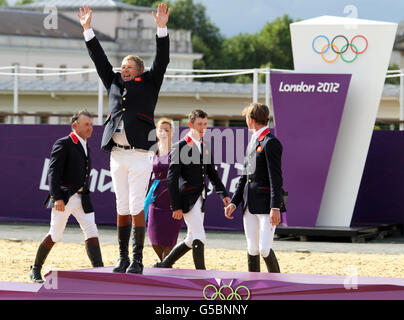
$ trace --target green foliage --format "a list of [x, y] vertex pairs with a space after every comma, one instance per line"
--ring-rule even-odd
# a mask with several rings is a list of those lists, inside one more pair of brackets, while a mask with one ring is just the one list
[[124, 0], [124, 2], [133, 5], [140, 6], [151, 7], [155, 7], [156, 3], [161, 1], [151, 0]]
[[[400, 83], [400, 77], [395, 77], [391, 78], [386, 78], [385, 82], [386, 84], [390, 84], [399, 85]], [[388, 70], [399, 70], [399, 66], [396, 64], [391, 64], [388, 68]]]
[[16, 2], [16, 5], [20, 5], [29, 4], [35, 2], [35, 0], [20, 0]]
[[171, 9], [169, 21], [169, 28], [190, 30], [192, 35], [193, 52], [203, 53], [202, 61], [195, 61], [194, 68], [198, 68], [202, 67], [211, 69], [220, 68], [221, 46], [224, 38], [220, 33], [219, 28], [211, 21], [207, 15], [205, 6], [192, 0], [177, 0], [168, 4]]
[[[293, 21], [287, 14], [281, 18], [277, 18], [274, 22], [268, 22], [259, 33], [253, 34], [240, 34], [231, 38], [223, 40], [223, 64], [226, 68], [231, 69], [261, 68], [272, 67], [280, 69], [293, 69], [293, 63], [290, 30], [290, 25]], [[227, 80], [240, 83], [251, 82], [252, 76], [240, 76]], [[261, 74], [258, 81], [263, 82], [266, 76]]]
[[0, 0], [0, 6], [7, 6], [8, 5], [6, 1], [7, 0]]

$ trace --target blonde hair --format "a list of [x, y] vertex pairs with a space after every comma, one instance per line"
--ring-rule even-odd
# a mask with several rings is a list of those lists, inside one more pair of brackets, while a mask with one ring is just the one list
[[173, 120], [166, 118], [161, 118], [157, 123], [156, 128], [158, 129], [161, 125], [166, 124], [170, 125], [172, 133], [173, 131], [174, 133], [174, 124]]
[[130, 60], [134, 61], [137, 67], [139, 74], [142, 74], [144, 71], [144, 62], [139, 56], [133, 55], [129, 55], [125, 57], [124, 57], [122, 61], [126, 60]]

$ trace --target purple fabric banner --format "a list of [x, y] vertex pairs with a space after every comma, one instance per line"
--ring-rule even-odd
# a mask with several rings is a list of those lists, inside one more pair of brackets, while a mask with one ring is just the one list
[[315, 227], [325, 186], [335, 144], [349, 86], [351, 75], [339, 74], [279, 74], [273, 73], [271, 77], [271, 84], [274, 110], [275, 128], [275, 134], [280, 140], [283, 146], [282, 168], [284, 175], [284, 189], [289, 193], [287, 209], [288, 209], [287, 220], [289, 226]]
[[388, 223], [404, 223], [404, 203], [403, 199], [404, 191], [404, 172], [403, 168], [404, 160], [404, 131], [374, 131], [371, 142], [359, 190], [353, 217], [351, 224]]
[[[52, 146], [56, 140], [70, 133], [70, 126], [66, 125], [0, 125], [0, 160], [1, 168], [0, 221], [41, 222], [50, 222], [50, 210], [45, 208], [43, 204], [48, 192], [47, 170]], [[88, 141], [91, 150], [92, 164], [92, 170], [90, 176], [90, 191], [96, 214], [96, 223], [106, 225], [116, 225], [116, 212], [115, 197], [109, 169], [109, 154], [100, 151], [100, 144], [103, 128], [95, 125], [93, 135]], [[214, 128], [210, 132], [212, 136], [221, 137], [221, 132], [228, 136], [221, 145], [212, 137], [212, 150], [218, 155], [217, 170], [231, 196], [238, 178], [234, 155], [236, 143], [234, 139], [238, 135], [238, 152], [241, 164], [248, 137], [248, 131], [244, 128]], [[235, 219], [230, 221], [224, 217], [224, 213], [222, 200], [214, 192], [208, 193], [205, 218], [205, 225], [207, 229], [231, 230], [242, 230], [242, 218], [239, 208], [235, 215]], [[172, 139], [176, 141], [184, 136], [189, 128], [181, 128], [179, 136]], [[68, 223], [75, 223], [75, 219], [71, 217]]]
[[46, 281], [43, 285], [22, 283], [0, 283], [0, 300], [12, 299], [19, 300], [27, 299], [32, 300], [171, 300], [179, 301], [190, 300], [200, 300], [206, 303], [210, 300], [354, 300], [402, 300], [404, 296], [404, 279], [396, 278], [380, 278], [319, 275], [262, 273], [256, 272], [240, 272], [204, 270], [145, 268], [143, 274], [122, 274], [112, 273], [112, 267], [66, 271], [58, 271], [54, 270], [44, 276]]
[[[47, 160], [50, 156], [51, 146], [57, 139], [70, 133], [70, 126], [28, 125], [0, 125], [0, 174], [1, 180], [0, 205], [0, 221], [31, 222], [50, 222], [50, 211], [42, 206], [47, 193]], [[353, 220], [354, 224], [367, 223], [404, 223], [404, 203], [401, 198], [404, 193], [404, 171], [402, 167], [404, 156], [401, 151], [404, 147], [404, 133], [399, 131], [375, 131], [372, 140], [356, 205]], [[109, 172], [109, 155], [99, 150], [99, 143], [102, 132], [102, 127], [95, 127], [93, 136], [89, 141], [93, 162], [90, 184], [98, 224], [115, 225], [116, 221], [115, 197]], [[222, 200], [213, 192], [208, 196], [205, 220], [206, 229], [229, 230], [243, 230], [242, 217], [239, 207], [233, 220], [228, 220], [224, 217]], [[290, 183], [296, 173], [287, 169], [284, 162], [283, 173], [289, 195], [287, 218], [291, 227], [295, 215], [302, 215], [303, 210], [293, 211], [293, 207], [300, 209], [298, 201], [306, 201], [306, 189], [296, 191]], [[230, 195], [234, 192], [241, 160], [224, 157], [217, 166], [218, 172]], [[217, 130], [231, 132], [235, 135], [242, 133], [244, 142], [240, 144], [239, 150], [229, 150], [243, 154], [248, 140], [247, 128], [219, 128]], [[220, 154], [215, 148], [223, 150], [228, 149], [225, 144], [221, 146], [216, 143], [213, 148], [214, 154]], [[316, 161], [310, 153], [304, 153], [304, 161]], [[287, 153], [289, 147], [285, 141], [281, 140]], [[306, 182], [307, 189], [311, 184], [310, 175]], [[229, 139], [230, 144], [236, 144]], [[182, 129], [181, 136], [186, 130]], [[75, 222], [74, 218], [69, 222]]]

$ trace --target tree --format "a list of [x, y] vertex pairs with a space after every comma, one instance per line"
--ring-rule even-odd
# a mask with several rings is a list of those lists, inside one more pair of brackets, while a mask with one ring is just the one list
[[221, 53], [221, 46], [224, 38], [220, 33], [219, 28], [211, 21], [207, 15], [205, 6], [192, 0], [176, 0], [175, 2], [171, 2], [169, 5], [172, 9], [170, 14], [169, 27], [173, 29], [181, 29], [190, 30], [192, 34], [192, 38], [193, 52], [203, 53], [203, 58], [194, 62], [194, 68], [207, 68], [212, 69], [220, 67]]
[[291, 43], [290, 24], [294, 22], [288, 15], [284, 15], [282, 18], [278, 18], [274, 21], [266, 24], [259, 34], [259, 40], [266, 53], [266, 61], [262, 61], [261, 65], [269, 63], [275, 68], [288, 69], [293, 69], [293, 60]]
[[[400, 77], [394, 77], [390, 78], [386, 78], [385, 81], [386, 84], [390, 84], [399, 85], [400, 83]], [[396, 64], [391, 64], [388, 68], [388, 70], [398, 70], [400, 69], [398, 65]], [[392, 73], [391, 75], [393, 75]]]
[[151, 7], [155, 7], [157, 2], [158, 3], [162, 1], [150, 0], [124, 0], [124, 2], [125, 2], [132, 5], [140, 6]]
[[5, 1], [7, 0], [0, 0], [0, 6], [6, 6], [9, 4]]
[[16, 5], [20, 5], [29, 4], [35, 2], [35, 0], [20, 0], [16, 2]]

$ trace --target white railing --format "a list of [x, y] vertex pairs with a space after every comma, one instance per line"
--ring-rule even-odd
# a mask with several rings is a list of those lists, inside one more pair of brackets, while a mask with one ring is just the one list
[[[270, 76], [271, 72], [293, 73], [293, 70], [271, 68], [242, 69], [205, 70], [203, 69], [168, 69], [165, 78], [178, 79], [198, 79], [205, 78], [226, 77], [251, 74], [253, 75], [253, 81], [252, 100], [254, 103], [258, 101], [258, 74], [265, 74], [265, 103], [269, 106], [271, 97]], [[61, 76], [96, 73], [96, 68], [63, 68], [35, 67], [13, 65], [15, 66], [8, 66], [0, 67], [0, 76], [13, 76], [14, 82], [13, 112], [18, 114], [18, 97], [19, 93], [18, 82], [19, 77], [34, 77]], [[400, 121], [404, 121], [404, 70], [388, 70], [386, 78], [400, 77]], [[102, 81], [98, 80], [98, 124], [102, 126], [103, 114], [103, 97], [104, 91]], [[20, 70], [29, 70], [42, 71], [40, 73], [20, 72]], [[404, 130], [404, 124], [400, 124], [400, 130]], [[1, 70], [11, 70], [11, 72], [4, 72]], [[120, 68], [114, 68], [115, 71], [120, 71]], [[18, 121], [16, 116], [14, 123]], [[169, 73], [178, 73], [174, 75]], [[43, 71], [51, 71], [49, 72], [42, 72]]]

